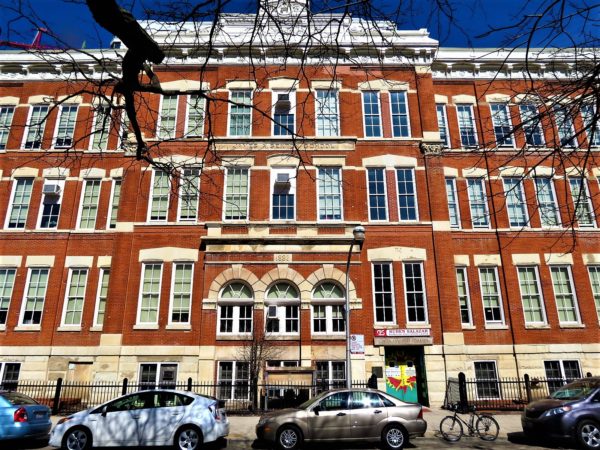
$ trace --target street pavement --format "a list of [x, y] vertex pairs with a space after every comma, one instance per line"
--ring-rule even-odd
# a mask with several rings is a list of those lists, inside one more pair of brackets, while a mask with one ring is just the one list
[[[572, 442], [541, 442], [537, 439], [526, 437], [522, 432], [519, 413], [503, 413], [494, 415], [500, 426], [499, 438], [493, 442], [486, 442], [476, 437], [464, 436], [458, 443], [451, 443], [444, 441], [438, 431], [440, 420], [449, 413], [442, 409], [425, 410], [424, 417], [428, 424], [428, 428], [425, 437], [412, 440], [406, 448], [422, 450], [437, 450], [442, 448], [488, 450], [499, 449], [530, 450], [549, 449], [569, 449], [576, 448]], [[262, 450], [267, 450], [271, 448], [269, 444], [255, 440], [255, 426], [258, 421], [258, 416], [229, 416], [230, 424], [230, 434], [227, 439], [205, 446], [205, 450], [247, 450], [251, 449]], [[351, 450], [374, 449], [381, 448], [378, 444], [361, 443], [351, 444], [336, 443], [306, 444], [303, 448], [314, 450]], [[44, 450], [53, 449], [43, 442], [39, 443], [11, 442], [7, 443], [0, 443], [0, 449], [13, 450], [27, 450], [31, 449]], [[53, 417], [54, 424], [59, 418]]]

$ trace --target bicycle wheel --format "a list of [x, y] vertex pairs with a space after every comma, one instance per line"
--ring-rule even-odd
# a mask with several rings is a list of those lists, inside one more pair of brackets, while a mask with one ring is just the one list
[[444, 439], [450, 442], [456, 442], [461, 439], [463, 434], [463, 430], [462, 425], [458, 418], [451, 416], [445, 416], [440, 423], [440, 431]]
[[499, 426], [496, 420], [492, 416], [488, 415], [481, 415], [476, 422], [475, 426], [477, 433], [482, 440], [490, 441], [494, 441], [497, 437], [499, 432]]

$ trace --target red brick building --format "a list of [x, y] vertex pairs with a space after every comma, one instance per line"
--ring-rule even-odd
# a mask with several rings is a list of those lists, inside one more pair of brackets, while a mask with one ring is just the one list
[[[600, 268], [598, 132], [584, 131], [569, 140], [567, 131], [585, 129], [590, 111], [573, 114], [556, 109], [553, 119], [531, 120], [540, 105], [527, 99], [521, 69], [525, 53], [504, 54], [441, 48], [425, 31], [394, 31], [384, 47], [370, 43], [363, 28], [348, 18], [336, 68], [303, 55], [303, 66], [289, 54], [285, 65], [276, 45], [265, 44], [263, 64], [253, 71], [239, 49], [220, 36], [205, 68], [191, 41], [205, 35], [184, 25], [164, 67], [155, 67], [162, 88], [179, 95], [144, 95], [137, 114], [156, 165], [135, 159], [128, 148], [128, 126], [88, 88], [103, 75], [92, 56], [125, 54], [118, 48], [52, 58], [15, 51], [0, 51], [0, 376], [5, 382], [17, 379], [130, 380], [158, 383], [188, 379], [236, 383], [247, 379], [247, 368], [239, 352], [260, 329], [278, 350], [268, 365], [309, 367], [318, 382], [344, 383], [346, 342], [344, 313], [346, 266], [349, 259], [351, 331], [358, 343], [352, 355], [352, 379], [365, 381], [374, 369], [381, 368], [380, 388], [392, 390], [407, 384], [421, 402], [442, 403], [446, 379], [461, 371], [481, 381], [481, 396], [499, 396], [494, 379], [529, 375], [555, 378], [580, 376], [599, 369]], [[567, 77], [572, 61], [541, 53], [539, 80]], [[253, 15], [224, 15], [224, 23], [234, 31], [253, 25]], [[169, 42], [169, 24], [149, 26], [158, 43]], [[557, 138], [569, 154], [568, 164], [550, 157]], [[359, 224], [367, 229], [363, 246], [353, 243], [352, 230]], [[85, 76], [76, 75], [63, 57], [76, 62]], [[160, 168], [177, 168], [177, 178]], [[201, 89], [211, 100], [192, 93]]]

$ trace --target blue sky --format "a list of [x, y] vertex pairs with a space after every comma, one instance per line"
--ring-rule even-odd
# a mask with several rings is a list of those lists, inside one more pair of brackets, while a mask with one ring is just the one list
[[[399, 26], [404, 29], [429, 28], [432, 37], [439, 40], [443, 47], [498, 47], [506, 44], [508, 33], [497, 32], [485, 37], [478, 37], [493, 27], [499, 27], [523, 19], [526, 14], [530, 14], [549, 0], [452, 0], [455, 11], [455, 21], [450, 27], [447, 18], [430, 17], [431, 3], [426, 0], [372, 0], [375, 7], [383, 11], [393, 10], [398, 1], [411, 2], [415, 10], [398, 15]], [[24, 8], [25, 14], [30, 17], [37, 16], [39, 20], [15, 19], [16, 14], [6, 9], [0, 9], [0, 40], [9, 40], [21, 42], [31, 42], [35, 33], [35, 23], [42, 21], [64, 42], [71, 47], [81, 47], [84, 42], [87, 48], [95, 48], [108, 45], [111, 36], [95, 24], [83, 0], [27, 0], [33, 11]], [[160, 1], [144, 0], [120, 0], [121, 5], [130, 9], [133, 5], [134, 16], [143, 20], [142, 7], [152, 7], [161, 3]], [[232, 0], [226, 9], [230, 11], [248, 12], [249, 5], [254, 4], [247, 0]], [[0, 0], [0, 7], [16, 5], [16, 0]], [[556, 42], [556, 45], [568, 45], [564, 39]], [[576, 30], [578, 24], [571, 24], [571, 29]], [[50, 40], [46, 37], [43, 42], [50, 44]]]

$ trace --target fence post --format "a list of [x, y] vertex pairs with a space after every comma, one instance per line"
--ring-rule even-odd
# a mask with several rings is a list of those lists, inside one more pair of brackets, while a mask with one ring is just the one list
[[128, 379], [124, 377], [122, 385], [122, 390], [121, 395], [125, 395], [127, 392], [128, 383]]
[[56, 384], [56, 386], [54, 398], [52, 410], [52, 414], [54, 415], [58, 414], [59, 410], [60, 397], [61, 393], [62, 385], [62, 378], [58, 378]]
[[190, 377], [188, 377], [187, 382], [187, 391], [192, 391], [192, 378]]
[[524, 377], [526, 392], [527, 399], [527, 403], [529, 403], [532, 401], [531, 388], [530, 378], [528, 374], [525, 374]]
[[468, 407], [468, 400], [467, 393], [466, 378], [465, 374], [462, 372], [458, 373], [459, 389], [460, 408], [462, 411], [466, 411]]

